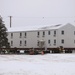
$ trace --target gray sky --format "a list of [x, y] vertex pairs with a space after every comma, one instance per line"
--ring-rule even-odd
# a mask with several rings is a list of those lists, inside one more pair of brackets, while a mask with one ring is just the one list
[[70, 23], [75, 21], [75, 0], [0, 0], [0, 14], [3, 18], [3, 20], [4, 20], [7, 27], [9, 27], [9, 17], [7, 16], [13, 16], [12, 19], [12, 27], [25, 26], [30, 25], [34, 26], [32, 25], [36, 26], [34, 25], [45, 25], [54, 24], [65, 23], [70, 22]]

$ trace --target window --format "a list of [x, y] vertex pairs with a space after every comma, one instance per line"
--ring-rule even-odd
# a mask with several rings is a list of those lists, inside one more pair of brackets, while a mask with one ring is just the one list
[[20, 33], [20, 39], [22, 37], [22, 33]]
[[39, 32], [37, 32], [37, 37], [39, 37]]
[[54, 45], [56, 45], [56, 39], [54, 39]]
[[75, 45], [75, 41], [74, 39], [74, 43]]
[[13, 38], [13, 33], [11, 33], [11, 38]]
[[54, 38], [56, 35], [56, 31], [54, 31]]
[[62, 29], [61, 34], [64, 35], [64, 31]]
[[27, 42], [25, 39], [25, 45], [26, 47]]
[[45, 36], [45, 32], [43, 30], [43, 38]]
[[64, 39], [63, 40], [62, 38], [61, 43], [64, 44]]
[[27, 35], [25, 31], [25, 39]]
[[54, 43], [56, 43], [56, 39], [54, 39]]
[[22, 41], [20, 39], [20, 46], [22, 46]]
[[75, 32], [74, 30], [74, 34], [75, 36]]
[[25, 39], [25, 45], [26, 47], [26, 43], [27, 43]]
[[48, 40], [48, 44], [50, 44], [50, 40]]
[[13, 46], [13, 41], [11, 41], [11, 46]]
[[54, 31], [54, 35], [56, 35], [56, 31]]
[[48, 31], [48, 35], [50, 35], [50, 31]]
[[39, 36], [39, 31], [38, 34]]
[[39, 46], [39, 40], [37, 43], [37, 46]]

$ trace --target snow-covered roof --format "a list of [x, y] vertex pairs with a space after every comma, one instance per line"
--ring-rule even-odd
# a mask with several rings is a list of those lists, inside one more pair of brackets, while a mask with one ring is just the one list
[[37, 28], [32, 26], [33, 27], [29, 26], [25, 26], [27, 27], [16, 27], [8, 28], [8, 32], [13, 32], [26, 31], [33, 31], [37, 30]]
[[69, 23], [68, 23], [66, 24], [62, 25], [64, 24], [51, 25], [47, 25], [41, 26], [43, 25], [39, 26], [31, 26], [19, 27], [15, 28], [17, 27], [8, 28], [8, 32], [13, 32], [26, 31], [32, 31], [45, 30], [51, 30], [58, 29], [66, 25], [70, 25], [68, 24], [73, 25]]
[[39, 28], [40, 29], [46, 30], [49, 29], [57, 29], [61, 27], [63, 25], [61, 24], [56, 24], [58, 25], [47, 26]]

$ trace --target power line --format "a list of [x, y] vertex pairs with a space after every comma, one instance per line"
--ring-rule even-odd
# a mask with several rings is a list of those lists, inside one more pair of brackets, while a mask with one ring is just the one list
[[[46, 19], [57, 18], [75, 18], [75, 16], [71, 16], [59, 17], [29, 17], [17, 16], [13, 16], [13, 18], [21, 18], [32, 19], [32, 18], [35, 19], [35, 18], [42, 19], [40, 18], [45, 19], [48, 18]], [[9, 17], [3, 16], [3, 18], [7, 18]]]

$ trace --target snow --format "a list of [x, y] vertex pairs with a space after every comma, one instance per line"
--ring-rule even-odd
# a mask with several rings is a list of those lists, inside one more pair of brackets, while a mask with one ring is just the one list
[[0, 55], [0, 75], [75, 75], [75, 53], [71, 53], [73, 54], [52, 54], [38, 55]]
[[[31, 26], [19, 27], [14, 27], [8, 28], [8, 31], [6, 32], [13, 32], [26, 31], [32, 31], [45, 30], [51, 30], [58, 29], [66, 25], [73, 25], [69, 23], [65, 24], [61, 24], [51, 25], [41, 25]], [[75, 27], [74, 24], [73, 26]]]

